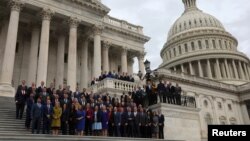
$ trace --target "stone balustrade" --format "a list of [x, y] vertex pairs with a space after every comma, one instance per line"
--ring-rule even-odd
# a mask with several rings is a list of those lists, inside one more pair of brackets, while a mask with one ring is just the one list
[[232, 91], [234, 92], [238, 91], [238, 90], [237, 86], [231, 85], [232, 84], [227, 84], [219, 82], [204, 78], [196, 76], [184, 74], [185, 73], [180, 74], [172, 72], [169, 70], [164, 69], [160, 69], [155, 72], [155, 75], [162, 77], [162, 76], [165, 77], [169, 77], [178, 79], [182, 79], [186, 81], [188, 81], [199, 84], [200, 85], [205, 85], [211, 87], [217, 88], [219, 89], [223, 89], [228, 91]]
[[95, 93], [98, 92], [108, 92], [112, 94], [112, 93], [121, 94], [124, 92], [134, 91], [133, 90], [134, 88], [138, 86], [138, 84], [136, 83], [125, 81], [109, 78], [107, 78], [94, 85], [89, 88]]
[[143, 34], [143, 27], [131, 24], [132, 23], [129, 23], [126, 21], [114, 18], [114, 17], [109, 16], [105, 16], [103, 20], [104, 20], [104, 23], [106, 23], [110, 25], [115, 26], [120, 28], [129, 30], [133, 32], [140, 33], [138, 34]]

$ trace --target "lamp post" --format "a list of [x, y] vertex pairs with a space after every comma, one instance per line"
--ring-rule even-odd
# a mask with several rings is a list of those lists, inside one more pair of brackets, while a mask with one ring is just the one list
[[152, 71], [151, 71], [150, 67], [150, 63], [147, 59], [144, 63], [146, 72], [146, 77], [147, 81], [150, 81], [150, 75]]

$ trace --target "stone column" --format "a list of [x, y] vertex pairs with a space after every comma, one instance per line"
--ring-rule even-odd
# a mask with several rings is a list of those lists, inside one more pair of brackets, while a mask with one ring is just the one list
[[227, 59], [224, 59], [224, 63], [226, 68], [227, 78], [230, 79], [231, 79], [231, 76], [228, 64]]
[[67, 79], [67, 83], [70, 87], [72, 91], [75, 91], [76, 89], [76, 84], [77, 66], [77, 30], [78, 22], [79, 22], [77, 18], [70, 17], [69, 22], [70, 29], [69, 34], [69, 42], [68, 59], [68, 64]]
[[250, 124], [249, 114], [247, 108], [246, 104], [243, 100], [243, 102], [240, 102], [241, 114], [242, 112], [243, 116], [244, 124]]
[[221, 66], [221, 70], [223, 78], [227, 78], [226, 69], [225, 68], [225, 64], [222, 63]]
[[110, 68], [109, 65], [109, 52], [110, 44], [107, 40], [105, 43], [104, 41], [103, 48], [103, 71], [106, 71], [107, 73], [111, 70], [108, 69]]
[[40, 40], [40, 46], [39, 53], [38, 64], [37, 79], [37, 83], [36, 81], [37, 86], [39, 86], [41, 81], [44, 81], [46, 87], [47, 77], [48, 58], [49, 45], [50, 27], [50, 22], [53, 12], [49, 9], [43, 9], [42, 13], [41, 11], [42, 21], [42, 26]]
[[241, 79], [245, 79], [245, 76], [243, 70], [241, 61], [239, 59], [238, 64], [240, 73], [240, 77]]
[[94, 35], [94, 48], [93, 63], [93, 77], [98, 78], [99, 78], [99, 77], [101, 74], [101, 37], [102, 29], [100, 27], [96, 26], [93, 27]]
[[215, 40], [216, 48], [216, 49], [220, 49], [220, 47], [219, 40], [217, 39]]
[[239, 79], [238, 71], [236, 67], [235, 61], [233, 59], [232, 61], [234, 73], [236, 79]]
[[125, 46], [122, 50], [121, 57], [121, 67], [122, 73], [127, 73], [128, 69], [127, 68], [127, 52], [128, 50]]
[[192, 75], [194, 75], [193, 67], [192, 62], [189, 62], [189, 67], [191, 76]]
[[143, 52], [140, 52], [138, 56], [139, 70], [140, 71], [143, 73], [141, 74], [145, 74], [145, 70], [144, 61], [144, 56], [147, 55]]
[[209, 48], [212, 49], [214, 48], [213, 45], [212, 39], [207, 40], [209, 41]]
[[32, 30], [31, 45], [29, 59], [28, 76], [28, 85], [32, 83], [32, 82], [36, 83], [37, 68], [38, 58], [39, 41], [40, 34], [40, 30], [38, 26], [34, 25], [33, 29]]
[[198, 64], [199, 74], [200, 77], [204, 77], [204, 76], [201, 64], [200, 60], [198, 60]]
[[81, 60], [81, 80], [80, 78], [81, 82], [81, 89], [86, 88], [88, 88], [88, 81], [89, 81], [88, 77], [89, 79], [88, 74], [88, 50], [89, 42], [88, 38], [85, 38], [83, 43], [82, 45], [81, 52], [82, 50], [81, 55], [82, 55]]
[[250, 68], [249, 64], [245, 64], [248, 66], [246, 66], [248, 71], [248, 75], [250, 76]]
[[246, 80], [249, 80], [249, 76], [248, 71], [246, 65], [247, 64], [243, 62], [244, 71], [245, 71]]
[[211, 68], [210, 61], [211, 60], [207, 59], [207, 72], [208, 78], [212, 79], [212, 75]]
[[[14, 71], [15, 53], [16, 45], [18, 29], [19, 21], [20, 11], [23, 5], [23, 3], [18, 0], [10, 0], [9, 5], [10, 3], [11, 11], [10, 16], [8, 29], [7, 33], [7, 37], [5, 47], [3, 59], [1, 72], [0, 76], [0, 84], [3, 85], [10, 87], [12, 83], [13, 69]], [[1, 90], [2, 89], [0, 86], [0, 94], [2, 93]], [[11, 93], [13, 94], [12, 91]]]
[[221, 79], [222, 77], [221, 76], [221, 72], [220, 68], [219, 59], [217, 57], [216, 62], [216, 67], [217, 68], [216, 71], [217, 69], [216, 74], [217, 79]]
[[185, 73], [183, 64], [181, 64], [181, 72], [184, 73]]
[[206, 49], [206, 43], [205, 39], [202, 39], [201, 41], [202, 45], [202, 49]]
[[58, 40], [57, 55], [57, 62], [56, 66], [57, 64], [56, 83], [55, 87], [57, 88], [57, 86], [62, 85], [63, 85], [64, 81], [63, 83], [64, 77], [64, 62], [65, 48], [65, 44], [66, 38], [64, 34], [65, 33], [60, 33]]
[[175, 74], [177, 70], [175, 66], [174, 69]]

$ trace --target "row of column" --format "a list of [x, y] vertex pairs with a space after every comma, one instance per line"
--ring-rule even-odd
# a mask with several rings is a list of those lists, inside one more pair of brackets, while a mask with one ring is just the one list
[[[46, 86], [47, 75], [48, 59], [49, 47], [50, 27], [50, 23], [53, 13], [53, 11], [49, 9], [43, 9], [41, 13], [42, 20], [41, 33], [38, 26], [33, 27], [32, 33], [30, 54], [29, 59], [30, 60], [28, 68], [28, 82], [30, 83], [36, 81], [37, 86], [39, 86], [41, 81], [44, 81]], [[19, 19], [21, 9], [24, 4], [20, 1], [16, 0], [12, 0], [9, 2], [11, 9], [10, 18], [9, 23], [6, 42], [1, 72], [0, 76], [1, 76], [0, 82], [2, 86], [3, 85], [11, 86], [13, 74], [15, 55], [16, 44], [17, 38]], [[73, 18], [71, 17], [68, 22], [70, 27], [69, 31], [69, 35], [68, 66], [67, 81], [72, 90], [75, 90], [76, 86], [77, 52], [77, 28], [79, 22], [77, 18]], [[65, 41], [66, 39], [65, 35], [61, 34], [58, 40], [57, 63], [56, 84], [63, 84], [64, 64]], [[94, 62], [94, 75], [99, 75], [101, 68], [100, 61], [97, 60], [100, 58], [100, 49], [101, 45], [100, 34], [95, 33], [94, 38], [94, 52], [96, 60]], [[82, 74], [87, 78], [87, 67], [85, 67]], [[83, 66], [87, 64], [86, 61]], [[37, 54], [39, 49], [39, 55]], [[37, 59], [37, 55], [39, 56]], [[87, 79], [83, 79], [87, 81]]]
[[[39, 26], [34, 26], [32, 30], [31, 45], [29, 60], [30, 60], [28, 68], [28, 83], [36, 81], [37, 86], [39, 86], [41, 81], [44, 81], [46, 86], [47, 75], [48, 59], [49, 48], [50, 26], [50, 22], [53, 15], [53, 11], [49, 9], [43, 9], [41, 13], [42, 23], [41, 30]], [[2, 68], [0, 76], [1, 76], [0, 81], [1, 85], [7, 85], [11, 86], [12, 79], [14, 66], [16, 44], [20, 12], [23, 5], [23, 3], [17, 0], [11, 0], [10, 2], [11, 10], [9, 23], [6, 42], [4, 55], [3, 58]], [[76, 90], [77, 58], [77, 30], [79, 22], [78, 18], [70, 17], [68, 21], [69, 25], [69, 37], [68, 60], [67, 81], [72, 90]], [[101, 73], [101, 37], [102, 29], [97, 26], [93, 26], [94, 40], [94, 46], [93, 69], [93, 76], [98, 78]], [[65, 49], [66, 37], [65, 33], [61, 33], [58, 38], [57, 58], [57, 62], [56, 66], [57, 70], [56, 77], [56, 84], [63, 84], [64, 68], [64, 57]], [[83, 87], [87, 87], [88, 81], [88, 61], [88, 41], [87, 36], [82, 44], [82, 48], [81, 52], [82, 56], [81, 75], [81, 83]], [[103, 67], [104, 71], [109, 71], [109, 50], [110, 44], [105, 43], [103, 49]], [[127, 48], [123, 48], [121, 56], [121, 60], [122, 72], [128, 72], [127, 59]], [[139, 66], [139, 70], [144, 73], [144, 55], [142, 52], [138, 57]], [[37, 54], [39, 49], [39, 55]], [[37, 55], [39, 56], [37, 59]]]
[[[217, 79], [221, 79], [225, 78], [230, 79], [250, 80], [250, 69], [248, 64], [242, 61], [230, 59], [230, 63], [231, 65], [230, 67], [228, 59], [223, 59], [223, 63], [221, 60], [222, 59], [214, 59], [213, 62], [215, 62], [213, 67], [212, 65], [211, 67], [211, 59], [208, 59], [207, 58], [205, 67], [202, 66], [201, 60], [200, 60], [193, 62], [189, 62], [187, 67], [183, 64], [180, 65], [180, 71], [183, 73], [187, 73], [184, 71], [188, 69], [190, 75], [199, 75], [200, 77], [204, 77], [204, 73], [206, 72], [207, 77], [211, 79], [213, 79], [213, 73], [212, 68], [214, 68], [214, 72], [216, 80]], [[195, 63], [197, 63], [198, 68], [197, 69], [197, 74], [195, 74], [194, 67]], [[172, 68], [176, 71], [177, 70], [176, 67]]]

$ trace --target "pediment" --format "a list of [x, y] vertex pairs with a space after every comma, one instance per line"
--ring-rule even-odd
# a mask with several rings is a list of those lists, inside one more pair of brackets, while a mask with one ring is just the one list
[[87, 7], [102, 13], [103, 15], [107, 15], [109, 13], [110, 9], [99, 1], [100, 0], [67, 0], [73, 2], [80, 5]]

